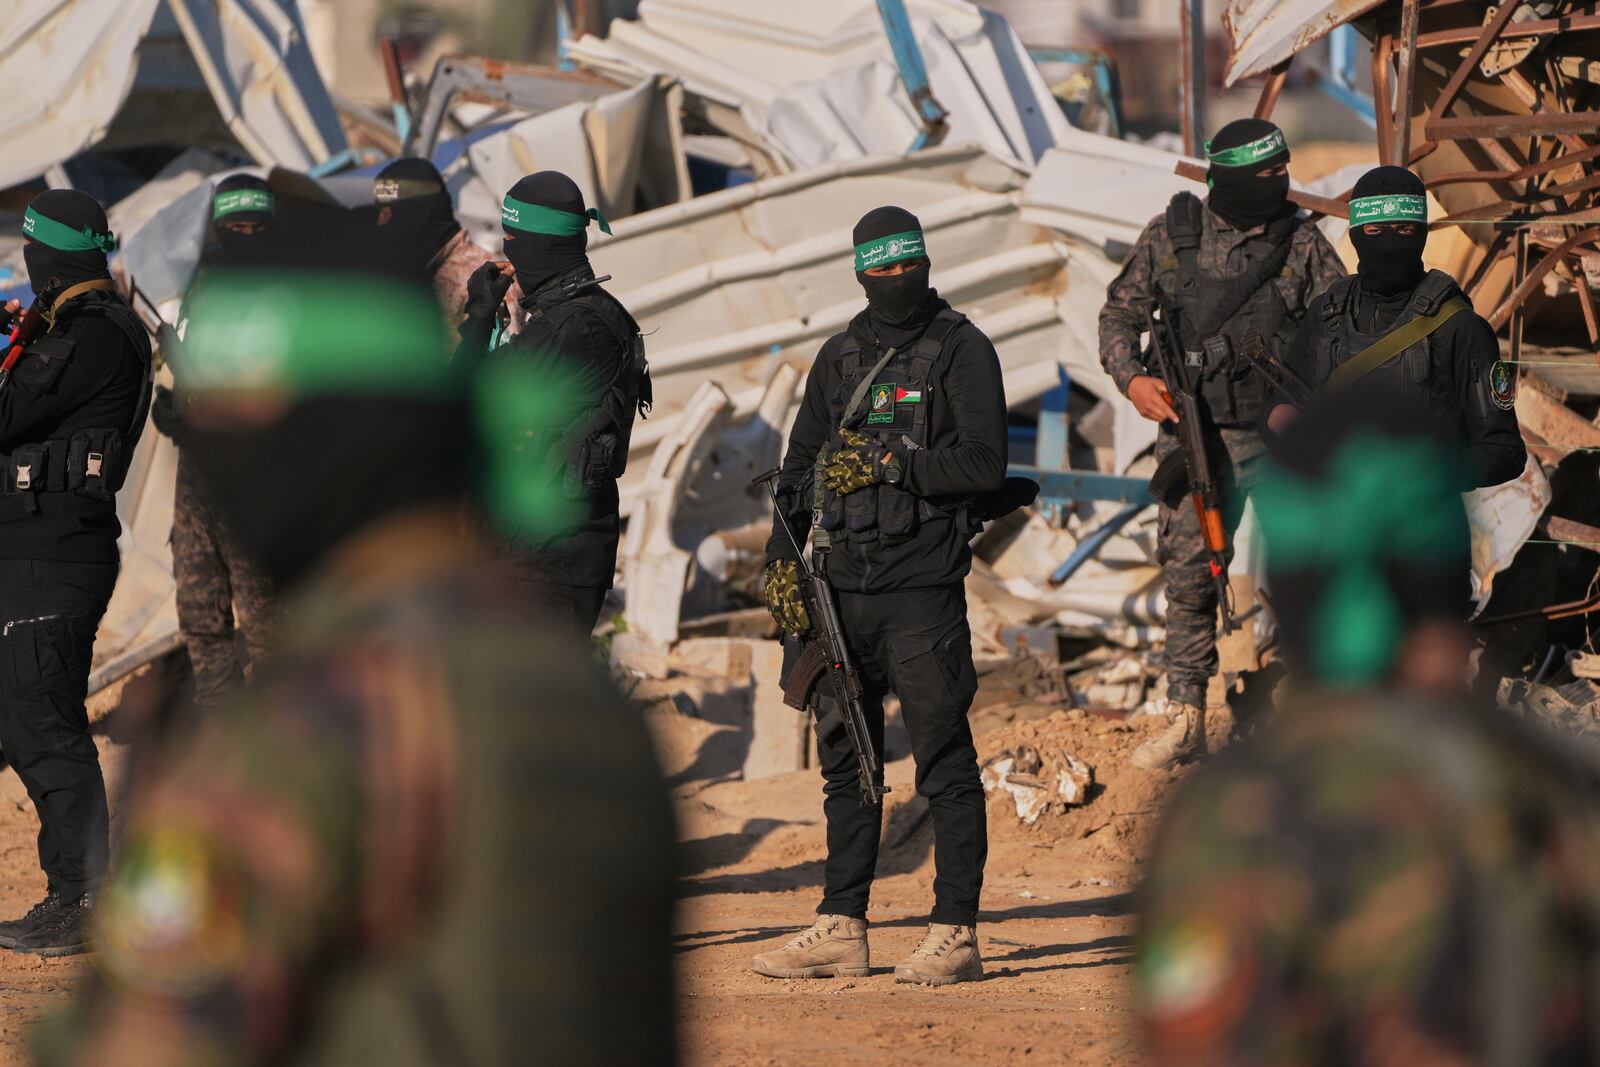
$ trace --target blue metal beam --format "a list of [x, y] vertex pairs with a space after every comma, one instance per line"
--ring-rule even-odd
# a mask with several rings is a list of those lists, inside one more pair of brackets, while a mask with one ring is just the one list
[[1130, 503], [1098, 528], [1085, 537], [1065, 562], [1047, 579], [1052, 587], [1062, 585], [1085, 563], [1097, 555], [1106, 542], [1145, 509], [1146, 505], [1139, 503]]
[[1040, 499], [1048, 503], [1058, 503], [1066, 501], [1117, 501], [1145, 506], [1155, 502], [1149, 491], [1148, 479], [1144, 478], [1108, 474], [1096, 471], [1046, 470], [1035, 467], [1012, 466], [1008, 471], [1008, 475], [1030, 478], [1041, 485]]
[[948, 113], [933, 97], [924, 61], [903, 0], [877, 0], [880, 14], [901, 80], [924, 127], [911, 147], [912, 152], [940, 143], [946, 134]]

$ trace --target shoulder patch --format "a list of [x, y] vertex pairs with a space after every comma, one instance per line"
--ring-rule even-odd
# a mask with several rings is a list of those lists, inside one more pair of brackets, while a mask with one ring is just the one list
[[1496, 361], [1489, 370], [1489, 394], [1496, 407], [1505, 411], [1514, 410], [1517, 388], [1517, 374], [1514, 366], [1506, 361]]

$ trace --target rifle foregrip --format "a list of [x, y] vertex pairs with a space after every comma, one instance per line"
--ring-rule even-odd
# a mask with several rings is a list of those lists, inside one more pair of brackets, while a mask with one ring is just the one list
[[829, 661], [819, 641], [812, 641], [807, 643], [792, 668], [783, 689], [783, 700], [787, 706], [800, 711], [806, 710], [811, 693], [829, 666]]

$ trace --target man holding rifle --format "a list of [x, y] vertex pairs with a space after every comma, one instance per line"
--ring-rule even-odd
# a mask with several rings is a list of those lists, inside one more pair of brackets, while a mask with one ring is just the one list
[[0, 661], [0, 744], [40, 816], [39, 857], [48, 893], [25, 917], [0, 924], [0, 947], [51, 956], [83, 952], [88, 907], [107, 860], [108, 813], [104, 783], [84, 704], [95, 636], [116, 582], [119, 564], [116, 498], [145, 421], [150, 399], [151, 348], [143, 324], [118, 294], [108, 271], [107, 256], [117, 247], [104, 211], [91, 197], [70, 189], [40, 193], [24, 218], [24, 259], [45, 327], [27, 345], [9, 345], [0, 384]]
[[[883, 697], [891, 689], [899, 695], [916, 765], [916, 790], [928, 800], [935, 836], [935, 901], [928, 933], [911, 957], [896, 968], [896, 981], [943, 985], [982, 975], [975, 926], [987, 845], [984, 798], [967, 713], [976, 689], [964, 592], [974, 524], [1000, 510], [987, 499], [1006, 483], [1007, 413], [999, 361], [991, 341], [929, 286], [930, 260], [919, 220], [901, 207], [879, 207], [863, 217], [853, 231], [857, 275], [867, 295], [867, 307], [823, 346], [812, 366], [779, 479], [779, 513], [769, 545], [764, 594], [784, 631], [827, 643], [828, 609], [813, 619], [818, 592], [802, 589], [807, 574], [796, 554], [812, 529], [812, 568], [825, 576], [852, 663], [823, 664], [830, 681], [813, 689], [829, 852], [817, 923], [784, 946], [754, 958], [756, 973], [783, 978], [858, 976], [870, 973], [866, 915], [879, 846]], [[871, 752], [857, 752], [850, 720], [859, 710]]]
[[[1287, 341], [1316, 295], [1344, 275], [1334, 249], [1287, 199], [1289, 150], [1281, 130], [1266, 120], [1241, 119], [1224, 126], [1207, 146], [1209, 193], [1204, 201], [1183, 191], [1143, 230], [1119, 276], [1111, 284], [1100, 317], [1100, 355], [1106, 371], [1143, 416], [1161, 423], [1155, 453], [1161, 465], [1158, 549], [1167, 593], [1167, 729], [1137, 749], [1132, 762], [1146, 770], [1165, 769], [1203, 754], [1206, 687], [1217, 668], [1216, 635], [1220, 588], [1225, 588], [1231, 538], [1264, 445], [1256, 429], [1266, 398], [1266, 385], [1237, 352], [1249, 334]], [[1182, 381], [1165, 380], [1140, 346], [1153, 310], [1180, 351], [1168, 352]], [[1180, 392], [1191, 394], [1200, 430], [1178, 434]], [[1209, 465], [1218, 507], [1197, 507], [1198, 470]], [[1206, 456], [1187, 457], [1182, 436], [1205, 443]]]

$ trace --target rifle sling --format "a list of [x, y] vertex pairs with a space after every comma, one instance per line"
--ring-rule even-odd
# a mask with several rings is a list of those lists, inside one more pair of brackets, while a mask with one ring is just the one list
[[1324, 387], [1329, 391], [1336, 391], [1348, 387], [1408, 348], [1426, 338], [1457, 313], [1467, 308], [1466, 302], [1457, 298], [1448, 301], [1432, 314], [1415, 318], [1388, 333], [1351, 359], [1337, 367], [1329, 377]]

